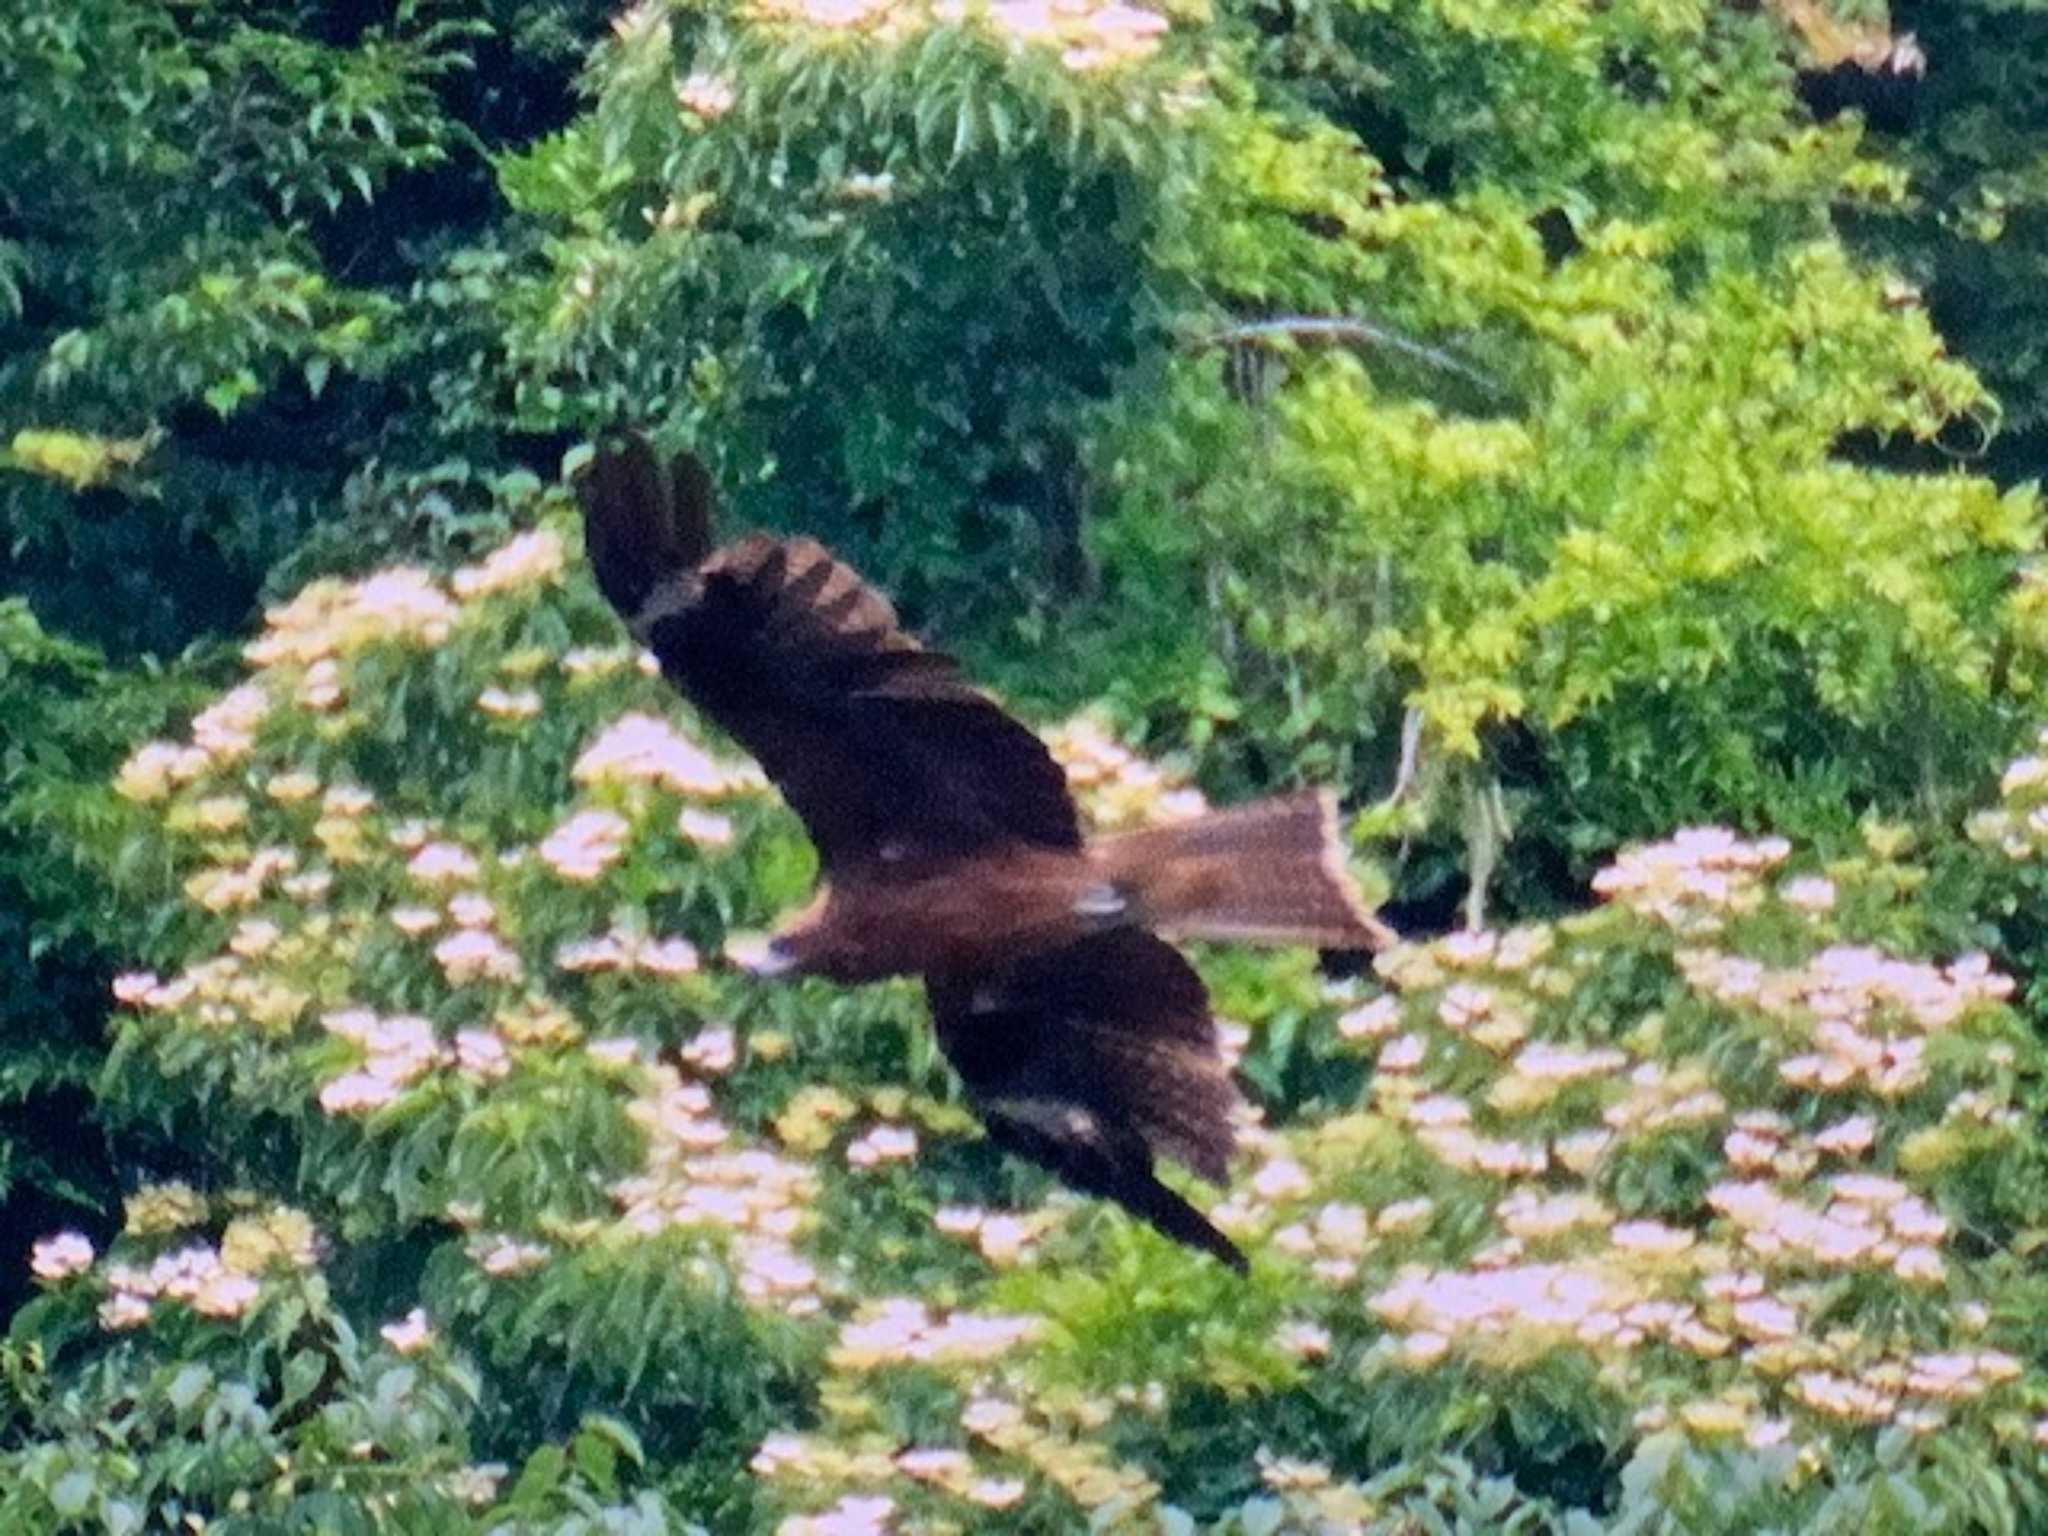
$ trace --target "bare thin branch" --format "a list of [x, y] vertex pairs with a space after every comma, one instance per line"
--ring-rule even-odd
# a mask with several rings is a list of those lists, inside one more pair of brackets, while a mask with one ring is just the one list
[[1347, 317], [1315, 316], [1284, 316], [1234, 325], [1198, 339], [1191, 344], [1198, 349], [1281, 338], [1324, 341], [1380, 347], [1462, 379], [1501, 400], [1511, 399], [1509, 390], [1499, 380], [1446, 351], [1370, 321]]

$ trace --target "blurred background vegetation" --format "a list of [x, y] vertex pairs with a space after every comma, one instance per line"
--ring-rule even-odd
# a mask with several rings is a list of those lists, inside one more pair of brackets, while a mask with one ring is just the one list
[[[123, 758], [229, 684], [263, 612], [320, 576], [469, 560], [547, 515], [565, 452], [621, 422], [708, 457], [741, 524], [815, 532], [895, 594], [907, 618], [1042, 721], [1088, 706], [1221, 800], [1304, 780], [1338, 785], [1404, 930], [1568, 915], [1619, 848], [1697, 821], [1786, 835], [1824, 860], [1911, 847], [1913, 902], [1880, 935], [1909, 954], [1983, 949], [2017, 976], [2030, 1025], [2048, 944], [2026, 877], [1973, 822], [2041, 721], [2048, 627], [2037, 482], [2048, 459], [2048, 4], [2041, 0], [1613, 0], [1179, 0], [1160, 6], [446, 0], [344, 6], [277, 0], [85, 0], [0, 15], [0, 1114], [0, 1315], [27, 1300], [29, 1240], [68, 1225], [105, 1240], [138, 1186], [235, 1178], [298, 1197], [302, 1133], [250, 1109], [217, 1146], [203, 1096], [107, 1068], [113, 974], [214, 941], [165, 878], [177, 859], [110, 786]], [[1572, 1420], [1513, 1495], [1609, 1514], [1622, 1443]], [[401, 1204], [332, 1279], [360, 1329], [433, 1250]], [[1276, 1118], [1358, 1093], [1356, 1075], [1290, 1043], [1247, 1064]], [[1252, 968], [1227, 1001], [1259, 1029], [1314, 1041], [1303, 978]], [[11, 1355], [0, 1448], [48, 1441], [27, 1355]], [[623, 1452], [560, 1405], [543, 1419], [590, 1476]], [[808, 1369], [794, 1357], [756, 1382], [771, 1399]], [[1489, 1442], [1487, 1475], [1517, 1466], [1512, 1435]], [[761, 890], [794, 895], [785, 848]], [[1211, 1516], [1244, 1490], [1189, 1494]]]

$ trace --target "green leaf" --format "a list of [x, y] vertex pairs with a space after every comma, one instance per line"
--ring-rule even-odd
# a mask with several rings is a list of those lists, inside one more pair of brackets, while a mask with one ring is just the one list
[[70, 1518], [82, 1515], [90, 1505], [97, 1486], [97, 1479], [89, 1467], [78, 1467], [64, 1473], [51, 1485], [48, 1495], [53, 1511], [61, 1517]]
[[510, 1494], [510, 1501], [515, 1505], [533, 1508], [542, 1507], [559, 1488], [568, 1466], [568, 1457], [560, 1446], [549, 1444], [540, 1446], [528, 1457]]
[[165, 1396], [170, 1405], [181, 1414], [189, 1410], [212, 1385], [212, 1372], [202, 1365], [194, 1364], [183, 1368], [175, 1374], [165, 1389]]

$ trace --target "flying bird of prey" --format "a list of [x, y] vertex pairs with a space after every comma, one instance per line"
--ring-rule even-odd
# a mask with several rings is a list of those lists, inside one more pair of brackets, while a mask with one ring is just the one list
[[1046, 1167], [1075, 1188], [1117, 1201], [1169, 1235], [1243, 1269], [1238, 1249], [1154, 1173], [1155, 1157], [1166, 1154], [1213, 1182], [1226, 1179], [1237, 1093], [1220, 1054], [1203, 984], [1168, 939], [1197, 938], [1379, 949], [1394, 936], [1364, 909], [1344, 867], [1331, 795], [1295, 793], [1144, 831], [1085, 841], [1063, 772], [1036, 734], [902, 629], [889, 602], [813, 539], [755, 535], [713, 548], [713, 489], [703, 465], [686, 456], [664, 462], [640, 439], [600, 450], [575, 480], [599, 587], [674, 686], [757, 760], [805, 825], [821, 859], [820, 891], [748, 966], [760, 975], [809, 974], [849, 983], [907, 974], [923, 978], [938, 1039], [997, 1144]]

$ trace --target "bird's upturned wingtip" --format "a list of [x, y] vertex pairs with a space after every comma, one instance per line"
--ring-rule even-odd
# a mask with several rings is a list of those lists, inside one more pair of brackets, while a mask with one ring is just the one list
[[716, 496], [708, 469], [692, 455], [680, 454], [664, 460], [644, 436], [633, 434], [607, 439], [571, 474], [571, 488], [584, 514], [587, 554], [604, 596], [629, 623], [636, 619], [650, 592], [664, 582], [695, 569], [711, 552]]

